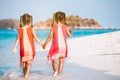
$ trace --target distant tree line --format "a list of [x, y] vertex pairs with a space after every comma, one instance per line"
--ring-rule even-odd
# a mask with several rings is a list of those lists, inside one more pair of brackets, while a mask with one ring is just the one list
[[0, 29], [15, 29], [19, 27], [19, 20], [9, 19], [3, 19], [5, 20], [0, 20]]
[[[70, 15], [72, 16], [67, 16], [66, 21], [66, 22], [68, 25], [68, 26], [73, 28], [76, 27], [90, 27], [88, 28], [94, 27], [98, 27], [102, 28], [102, 26], [103, 25], [99, 24], [99, 22], [93, 19], [84, 18], [86, 19], [84, 19], [78, 16]], [[43, 26], [47, 27], [51, 27], [52, 23], [52, 19], [50, 18], [45, 21], [41, 21], [35, 24], [35, 26], [40, 27], [45, 27]]]
[[[102, 26], [98, 23], [100, 22], [95, 21], [97, 20], [91, 19], [86, 18], [84, 19], [78, 16], [70, 15], [72, 16], [67, 16], [66, 18], [66, 22], [69, 27], [74, 28], [93, 28], [97, 27], [98, 28], [102, 28]], [[3, 19], [5, 20], [0, 20], [0, 29], [17, 29], [18, 28], [20, 23], [19, 24], [19, 20], [11, 19]], [[50, 19], [46, 19], [45, 21], [41, 21], [37, 23], [34, 24], [34, 27], [37, 29], [41, 29], [41, 27], [45, 29], [50, 28], [52, 24], [52, 18], [48, 18]]]

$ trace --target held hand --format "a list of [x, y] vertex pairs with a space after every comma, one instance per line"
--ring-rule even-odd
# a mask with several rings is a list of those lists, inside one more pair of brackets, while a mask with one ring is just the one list
[[43, 47], [44, 50], [46, 47], [46, 45], [44, 43], [42, 47]]
[[72, 30], [70, 29], [69, 30], [69, 31], [72, 35]]

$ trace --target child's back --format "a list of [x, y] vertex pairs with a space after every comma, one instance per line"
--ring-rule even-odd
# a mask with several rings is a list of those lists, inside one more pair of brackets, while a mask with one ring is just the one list
[[25, 15], [21, 16], [20, 21], [20, 28], [18, 30], [18, 36], [15, 43], [13, 51], [15, 54], [16, 50], [16, 48], [19, 41], [20, 43], [20, 64], [23, 69], [24, 77], [28, 77], [28, 76], [30, 72], [31, 67], [33, 59], [34, 59], [35, 54], [34, 39], [41, 45], [42, 45], [42, 43], [38, 38], [35, 33], [34, 29], [32, 27], [32, 16], [28, 14], [23, 14]]
[[19, 33], [20, 45], [20, 55], [22, 56], [20, 56], [23, 62], [24, 61], [28, 61], [33, 60], [34, 56], [35, 56], [35, 52], [34, 41], [34, 37], [32, 31], [32, 27], [31, 27], [27, 26], [29, 27], [24, 27], [19, 29]]
[[[43, 46], [44, 49], [48, 43], [52, 37], [52, 40], [53, 38], [52, 43], [50, 50], [48, 54], [48, 60], [51, 61], [52, 61], [52, 65], [54, 73], [53, 77], [54, 76], [55, 76], [58, 74], [56, 73], [61, 74], [62, 72], [64, 62], [64, 58], [67, 57], [67, 53], [68, 51], [66, 38], [67, 34], [70, 36], [71, 36], [71, 32], [70, 32], [65, 24], [66, 23], [65, 20], [66, 20], [65, 13], [61, 12], [56, 12], [53, 17], [53, 27], [52, 27], [49, 35], [44, 45]], [[57, 69], [57, 59], [59, 59], [58, 71]]]

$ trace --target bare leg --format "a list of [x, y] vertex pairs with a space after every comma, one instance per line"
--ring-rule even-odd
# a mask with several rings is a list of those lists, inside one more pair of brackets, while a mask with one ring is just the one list
[[52, 60], [52, 65], [54, 73], [56, 70], [57, 72], [57, 60], [55, 59]]
[[53, 77], [57, 76], [57, 60], [55, 59], [53, 60], [52, 61], [52, 65], [54, 72], [53, 76], [55, 76]]
[[25, 77], [29, 77], [28, 76], [30, 72], [31, 66], [31, 62], [33, 61], [28, 61], [26, 64], [26, 72]]
[[64, 57], [60, 57], [59, 60], [59, 65], [58, 70], [58, 74], [61, 74], [63, 69], [64, 61]]
[[24, 62], [22, 63], [23, 71], [24, 77], [26, 73], [26, 63]]

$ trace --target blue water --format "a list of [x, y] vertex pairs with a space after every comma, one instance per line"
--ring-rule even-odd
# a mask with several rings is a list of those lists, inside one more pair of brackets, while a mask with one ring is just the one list
[[[17, 30], [0, 30], [0, 48], [6, 48], [9, 44], [9, 46], [13, 45], [15, 40], [17, 36]], [[111, 32], [115, 31], [119, 31], [117, 30], [73, 30], [73, 33], [72, 38], [81, 37], [90, 35], [99, 34]], [[36, 32], [37, 36], [41, 39], [40, 40], [44, 41], [47, 37], [48, 36], [50, 31], [48, 30], [36, 30]]]
[[[1, 77], [3, 75], [8, 71], [14, 69], [19, 70], [20, 66], [19, 68], [19, 50], [16, 55], [14, 55], [12, 54], [12, 50], [15, 40], [17, 36], [17, 30], [0, 30], [0, 73]], [[117, 30], [73, 30], [73, 33], [72, 38], [82, 37], [96, 34], [101, 34], [110, 32], [119, 31]], [[45, 70], [43, 69], [44, 70], [39, 69], [39, 65], [37, 65], [35, 64], [38, 62], [38, 63], [43, 64], [43, 63], [38, 60], [37, 59], [42, 56], [43, 58], [40, 58], [42, 62], [42, 59], [44, 58], [43, 55], [45, 54], [37, 54], [36, 59], [36, 60], [34, 61], [35, 66], [33, 66], [32, 71], [36, 71], [37, 73], [37, 70], [44, 71], [48, 70], [52, 70], [53, 69], [46, 68]], [[36, 30], [36, 32], [37, 36], [41, 39], [39, 40], [45, 41], [45, 40], [49, 34], [50, 31], [48, 30]], [[38, 53], [41, 52], [39, 53], [43, 53], [46, 51], [38, 51], [40, 52], [36, 52]], [[42, 66], [44, 65], [40, 66], [40, 67], [44, 67], [47, 65]], [[36, 61], [38, 61], [37, 62], [36, 62], [35, 62]]]
[[[119, 30], [73, 30], [73, 37], [72, 35], [73, 38], [77, 37], [88, 36], [89, 35], [100, 34], [110, 32], [117, 31]], [[15, 39], [17, 35], [17, 30], [0, 30], [0, 41], [3, 40], [11, 39]], [[43, 40], [45, 40], [47, 37], [49, 33], [49, 30], [36, 30], [36, 32], [37, 36]]]

